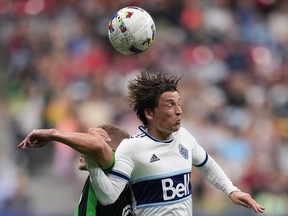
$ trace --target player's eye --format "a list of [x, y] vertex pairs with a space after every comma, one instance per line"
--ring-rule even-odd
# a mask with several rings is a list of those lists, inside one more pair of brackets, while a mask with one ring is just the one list
[[165, 105], [169, 108], [170, 108], [174, 106], [176, 104], [172, 102], [170, 102]]

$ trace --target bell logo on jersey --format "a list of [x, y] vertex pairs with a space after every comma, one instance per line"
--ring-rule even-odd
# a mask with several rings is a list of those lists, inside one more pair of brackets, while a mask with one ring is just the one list
[[188, 199], [191, 195], [190, 172], [187, 172], [174, 175], [166, 176], [162, 178], [158, 176], [154, 179], [147, 179], [147, 178], [142, 181], [137, 181], [139, 182], [132, 183], [132, 188], [136, 202], [137, 208], [140, 208], [150, 206], [155, 206], [156, 202], [159, 205], [165, 205], [172, 202]]
[[190, 195], [190, 186], [189, 188], [190, 180], [190, 176], [189, 174], [185, 174], [184, 176], [183, 174], [183, 182], [180, 182], [176, 184], [174, 184], [174, 182], [172, 178], [163, 179], [161, 182], [162, 182], [163, 197], [164, 201], [172, 200], [176, 198], [186, 197], [186, 196]]

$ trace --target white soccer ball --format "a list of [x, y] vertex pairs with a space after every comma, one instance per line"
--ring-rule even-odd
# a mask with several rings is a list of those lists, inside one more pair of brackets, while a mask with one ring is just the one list
[[108, 36], [111, 43], [114, 48], [121, 53], [125, 55], [130, 55], [137, 54], [143, 52], [148, 49], [153, 42], [156, 34], [156, 30], [154, 22], [150, 14], [141, 8], [134, 6], [130, 6], [121, 9], [114, 14], [109, 23], [108, 32]]

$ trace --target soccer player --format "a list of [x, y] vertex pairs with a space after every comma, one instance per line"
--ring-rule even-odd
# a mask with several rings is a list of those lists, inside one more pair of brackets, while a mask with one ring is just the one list
[[118, 196], [128, 183], [132, 189], [133, 211], [133, 215], [139, 216], [148, 215], [155, 215], [159, 216], [176, 215], [180, 216], [187, 215], [192, 215], [192, 202], [190, 178], [190, 174], [193, 166], [199, 169], [208, 181], [228, 195], [234, 203], [253, 209], [257, 213], [263, 213], [265, 208], [259, 204], [248, 194], [239, 190], [230, 180], [221, 168], [207, 152], [200, 146], [192, 135], [185, 128], [181, 127], [181, 116], [182, 112], [180, 100], [180, 96], [177, 89], [178, 83], [181, 77], [173, 76], [169, 76], [163, 72], [154, 72], [144, 71], [128, 83], [128, 102], [132, 106], [138, 117], [144, 125], [139, 127], [139, 132], [131, 138], [122, 141], [116, 151], [115, 156], [116, 158], [114, 167], [107, 177], [101, 169], [87, 170], [90, 172], [93, 185], [99, 199], [103, 204], [110, 204], [117, 200]]
[[[89, 129], [88, 133], [65, 132], [54, 129], [42, 129], [34, 130], [18, 145], [21, 149], [42, 147], [51, 142], [52, 141], [57, 141], [66, 145], [86, 155], [80, 158], [80, 162], [79, 169], [86, 170], [86, 162], [84, 157], [88, 160], [90, 165], [89, 169], [99, 168], [100, 167], [106, 172], [110, 171], [114, 164], [114, 154], [112, 151], [116, 149], [120, 142], [124, 139], [129, 137], [128, 133], [122, 129], [116, 126], [107, 124], [108, 125], [102, 125], [97, 128]], [[88, 176], [83, 188], [81, 198], [75, 212], [75, 216], [131, 216], [131, 193], [128, 187], [121, 194], [116, 202], [112, 205], [104, 206], [98, 202], [97, 196], [94, 191], [90, 181], [90, 176]]]
[[[98, 202], [97, 197], [90, 180], [90, 176], [88, 176], [85, 182], [80, 199], [80, 200], [76, 209], [74, 216], [105, 216], [109, 215], [114, 216], [130, 216], [131, 214], [131, 193], [129, 188], [127, 187], [123, 192], [115, 203], [111, 205], [108, 205], [104, 206]], [[84, 156], [81, 153], [79, 168], [81, 170], [87, 170], [86, 163]]]

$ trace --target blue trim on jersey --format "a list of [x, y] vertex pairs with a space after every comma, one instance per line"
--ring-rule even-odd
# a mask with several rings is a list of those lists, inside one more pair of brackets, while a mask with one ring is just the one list
[[137, 208], [141, 208], [152, 207], [162, 206], [174, 204], [183, 202], [189, 199], [191, 199], [192, 195], [190, 193], [190, 195], [180, 200], [176, 200], [167, 202], [151, 203], [152, 204], [137, 205]]
[[146, 134], [142, 132], [140, 133], [139, 131], [137, 134], [131, 137], [132, 138], [142, 138], [146, 136]]
[[122, 173], [117, 172], [112, 170], [113, 171], [111, 171], [107, 174], [111, 175], [109, 174], [114, 175], [127, 181], [128, 183], [129, 181], [129, 177], [126, 175]]
[[181, 202], [187, 199], [187, 197], [191, 197], [192, 189], [190, 181], [190, 177], [191, 171], [186, 173], [182, 173], [175, 175], [169, 176], [162, 178], [148, 180], [144, 181], [140, 181], [132, 184], [132, 188], [134, 196], [136, 200], [136, 207], [141, 206], [164, 205], [172, 203]]
[[160, 175], [146, 176], [139, 178], [135, 179], [130, 183], [134, 184], [140, 182], [152, 180], [159, 179], [169, 178], [169, 177], [178, 175], [190, 173], [191, 171], [191, 169], [186, 169], [184, 170], [179, 171], [175, 172], [167, 173]]
[[193, 163], [193, 166], [198, 167], [203, 167], [201, 166], [205, 165], [208, 160], [208, 155], [206, 152], [206, 156], [205, 159], [201, 164], [195, 165]]
[[169, 143], [173, 141], [173, 138], [168, 140], [160, 140], [156, 138], [150, 134], [146, 131], [143, 125], [141, 126], [139, 126], [139, 131], [140, 129], [143, 133], [147, 134], [145, 135], [147, 136], [151, 139], [157, 142]]

